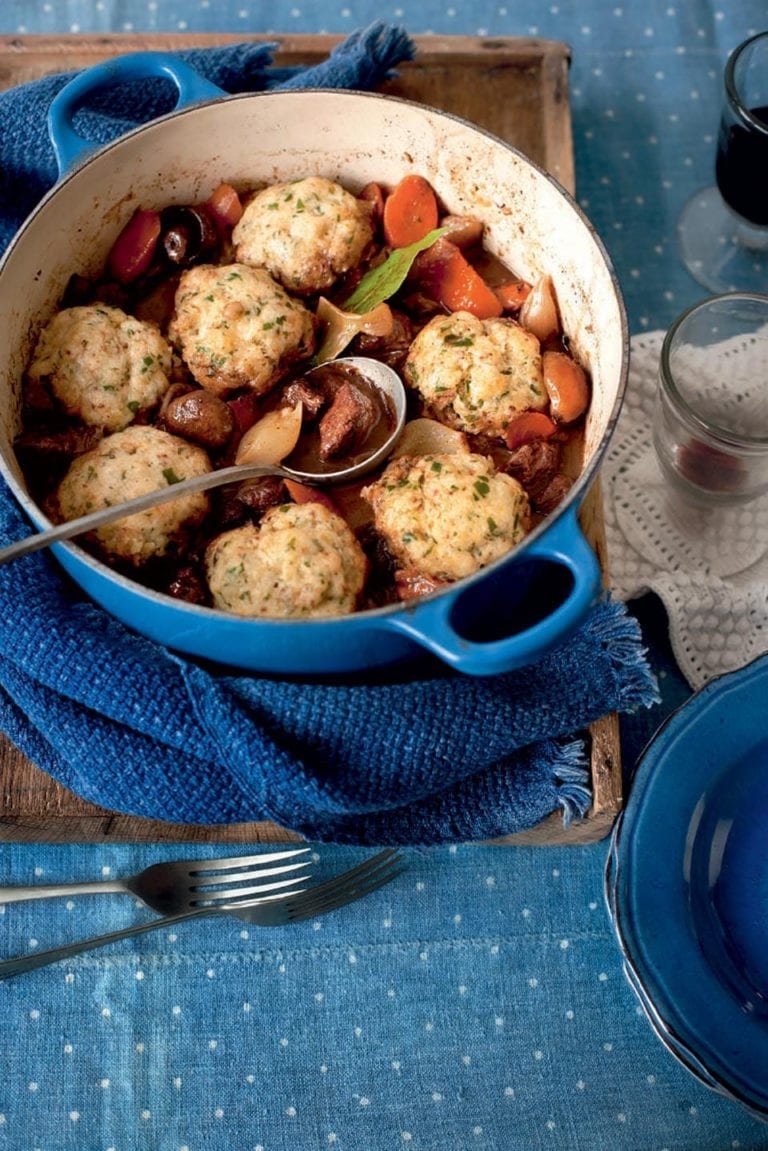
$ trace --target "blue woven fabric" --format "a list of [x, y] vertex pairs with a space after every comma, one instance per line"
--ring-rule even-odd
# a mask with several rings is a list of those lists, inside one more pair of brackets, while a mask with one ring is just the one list
[[[570, 735], [610, 710], [631, 710], [656, 698], [635, 625], [619, 604], [603, 604], [574, 640], [530, 672], [471, 682], [447, 673], [414, 680], [338, 685], [279, 682], [266, 678], [216, 676], [136, 636], [75, 594], [48, 557], [36, 556], [0, 571], [0, 724], [29, 757], [77, 794], [113, 810], [165, 820], [205, 824], [270, 819], [315, 839], [360, 843], [442, 843], [498, 835], [531, 826], [559, 807], [567, 820], [586, 811], [590, 801], [584, 746]], [[377, 25], [351, 38], [317, 69], [269, 74], [269, 49], [244, 45], [186, 54], [200, 71], [230, 91], [285, 84], [369, 87], [413, 50], [402, 30]], [[54, 177], [52, 152], [42, 130], [47, 106], [64, 79], [54, 76], [0, 96], [0, 116], [5, 126], [0, 163], [4, 181], [2, 227], [10, 230]], [[163, 110], [164, 90], [150, 84], [90, 109], [82, 132], [102, 142], [125, 130], [131, 117], [145, 118]], [[30, 531], [6, 490], [0, 504], [0, 536], [5, 543]]]
[[[590, 798], [582, 743], [564, 737], [610, 710], [630, 710], [655, 699], [653, 678], [644, 659], [637, 626], [620, 603], [602, 603], [575, 638], [532, 668], [489, 679], [467, 679], [448, 672], [412, 679], [378, 677], [374, 683], [305, 683], [262, 677], [216, 675], [129, 631], [74, 591], [48, 557], [40, 554], [0, 569], [0, 725], [28, 757], [80, 796], [117, 811], [185, 823], [226, 823], [268, 818], [317, 840], [357, 843], [437, 843], [489, 837], [529, 827], [560, 806], [566, 818], [584, 812]], [[0, 504], [0, 542], [22, 537], [28, 528], [7, 492]]]

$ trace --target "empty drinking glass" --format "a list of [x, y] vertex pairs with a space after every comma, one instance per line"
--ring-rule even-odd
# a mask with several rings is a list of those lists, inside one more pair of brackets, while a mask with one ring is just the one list
[[768, 295], [731, 293], [704, 300], [681, 315], [667, 332], [661, 351], [658, 393], [653, 429], [654, 446], [664, 474], [674, 490], [701, 505], [713, 506], [746, 503], [768, 492]]

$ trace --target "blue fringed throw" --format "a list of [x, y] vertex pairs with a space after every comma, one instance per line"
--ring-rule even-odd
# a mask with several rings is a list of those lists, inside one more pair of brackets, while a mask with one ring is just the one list
[[[131, 632], [78, 593], [47, 555], [38, 554], [0, 569], [0, 726], [30, 759], [79, 796], [118, 812], [183, 823], [218, 824], [267, 819], [317, 840], [364, 844], [432, 844], [490, 838], [528, 828], [559, 808], [566, 822], [583, 815], [591, 802], [585, 743], [572, 735], [609, 711], [629, 711], [656, 700], [655, 684], [644, 657], [638, 628], [621, 604], [602, 602], [570, 643], [523, 671], [487, 679], [465, 678], [446, 671], [412, 678], [379, 675], [374, 682], [303, 683], [206, 670]], [[247, 44], [183, 54], [202, 74], [230, 92], [285, 86], [372, 88], [398, 63], [413, 56], [413, 46], [402, 30], [379, 24], [347, 39], [324, 64], [310, 70], [273, 68], [271, 46]], [[4, 246], [57, 176], [44, 123], [49, 102], [67, 78], [57, 75], [0, 95], [0, 243]], [[101, 143], [164, 110], [165, 92], [150, 85], [116, 103], [90, 105], [83, 133]], [[23, 537], [31, 530], [5, 486], [0, 491], [0, 545]]]

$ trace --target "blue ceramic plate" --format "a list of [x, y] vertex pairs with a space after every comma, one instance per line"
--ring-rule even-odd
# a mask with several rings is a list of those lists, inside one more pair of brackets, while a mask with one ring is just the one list
[[616, 934], [624, 954], [627, 976], [657, 1033], [670, 1051], [707, 1085], [739, 1101], [761, 1116], [768, 1117], [768, 656], [763, 656], [746, 668], [711, 681], [664, 723], [642, 756], [623, 817], [615, 829], [607, 875], [607, 896]]

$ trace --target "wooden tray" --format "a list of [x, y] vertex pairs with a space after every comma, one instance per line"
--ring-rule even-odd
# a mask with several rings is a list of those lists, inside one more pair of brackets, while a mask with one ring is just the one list
[[[553, 174], [567, 188], [573, 191], [574, 177], [568, 85], [570, 51], [564, 43], [533, 39], [416, 36], [417, 60], [399, 67], [397, 77], [386, 82], [381, 90], [457, 114], [482, 126], [511, 143]], [[0, 840], [37, 842], [214, 840], [219, 842], [280, 841], [297, 836], [266, 822], [218, 826], [186, 826], [115, 814], [81, 800], [32, 764], [0, 734]], [[52, 72], [80, 69], [117, 54], [142, 50], [172, 50], [242, 41], [246, 36], [166, 34], [120, 36], [0, 37], [0, 89], [15, 86]], [[592, 842], [605, 836], [621, 806], [622, 792], [617, 716], [611, 715], [590, 727], [593, 804], [587, 818], [565, 830], [558, 812], [533, 829], [495, 842], [541, 844]], [[285, 66], [316, 63], [324, 60], [340, 36], [302, 36], [247, 37], [254, 40], [279, 42], [275, 62]], [[583, 506], [582, 525], [606, 572], [605, 541], [600, 490], [596, 482]]]

